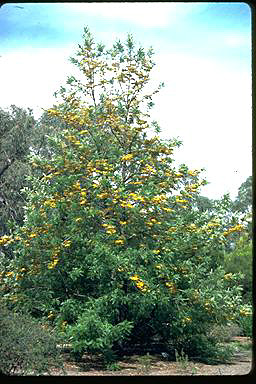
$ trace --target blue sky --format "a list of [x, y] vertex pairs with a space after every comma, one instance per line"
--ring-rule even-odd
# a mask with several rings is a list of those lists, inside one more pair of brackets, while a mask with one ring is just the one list
[[53, 94], [75, 70], [68, 60], [74, 53], [82, 35], [84, 26], [88, 26], [96, 40], [109, 45], [117, 39], [125, 39], [128, 33], [132, 33], [136, 41], [145, 47], [154, 46], [156, 66], [152, 72], [152, 83], [163, 81], [166, 86], [156, 98], [152, 118], [158, 120], [162, 129], [162, 137], [178, 137], [183, 141], [183, 145], [176, 153], [177, 163], [186, 163], [192, 168], [205, 168], [204, 177], [211, 183], [202, 189], [202, 194], [212, 198], [218, 198], [229, 191], [232, 198], [236, 197], [238, 188], [251, 173], [251, 14], [249, 6], [245, 3], [219, 2], [200, 3], [164, 2], [102, 3], [27, 3], [5, 4], [0, 9], [0, 107], [4, 108], [12, 104], [19, 106], [33, 108], [36, 116], [40, 116], [41, 108], [48, 108], [55, 102]]

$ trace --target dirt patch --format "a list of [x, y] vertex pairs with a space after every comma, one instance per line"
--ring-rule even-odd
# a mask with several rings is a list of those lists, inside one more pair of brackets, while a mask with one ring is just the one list
[[[84, 355], [82, 361], [78, 363], [70, 360], [69, 354], [65, 354], [65, 374], [60, 370], [53, 370], [51, 374], [54, 376], [143, 376], [147, 375], [154, 376], [185, 376], [183, 375], [196, 376], [225, 375], [246, 375], [252, 370], [252, 351], [243, 349], [238, 346], [231, 363], [227, 364], [222, 364], [212, 365], [187, 361], [178, 362], [170, 361], [165, 361], [164, 357], [161, 355], [150, 356], [150, 360], [145, 360], [141, 359], [141, 356], [136, 355], [124, 357], [118, 364], [112, 366], [112, 369], [119, 369], [117, 370], [106, 370], [101, 359], [97, 357], [88, 355]], [[231, 340], [234, 342], [239, 342], [240, 344], [247, 343], [251, 339], [243, 337], [235, 337]]]

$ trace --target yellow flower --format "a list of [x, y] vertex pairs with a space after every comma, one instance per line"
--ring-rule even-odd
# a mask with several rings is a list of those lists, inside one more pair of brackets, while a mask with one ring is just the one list
[[50, 311], [47, 317], [49, 319], [53, 318], [54, 316], [53, 311]]
[[136, 182], [131, 182], [128, 184], [139, 185], [143, 184], [143, 182], [142, 181], [138, 181]]
[[156, 204], [166, 201], [167, 197], [163, 194], [159, 195], [158, 195], [152, 198], [151, 200], [153, 204]]
[[122, 201], [124, 202], [120, 202], [122, 203], [120, 204], [122, 208], [123, 207], [126, 208], [124, 207], [129, 208], [133, 208], [135, 207], [131, 204], [126, 202], [126, 201]]
[[156, 172], [156, 170], [150, 165], [148, 164], [147, 163], [143, 169], [141, 169], [142, 174], [143, 173], [150, 173], [155, 174]]
[[110, 195], [107, 193], [100, 193], [102, 194], [97, 194], [97, 197], [101, 199], [106, 198]]
[[185, 324], [187, 324], [192, 322], [192, 318], [190, 317], [185, 317], [182, 319], [182, 323]]
[[139, 276], [136, 274], [134, 275], [133, 275], [129, 278], [134, 281], [138, 281], [139, 280]]
[[0, 245], [5, 245], [7, 243], [12, 241], [12, 237], [10, 236], [5, 235], [1, 237], [0, 238]]
[[48, 108], [47, 113], [54, 116], [57, 116], [61, 113], [57, 110], [53, 109], [49, 109]]
[[197, 175], [199, 171], [198, 170], [194, 170], [193, 172], [193, 170], [189, 170], [188, 173], [188, 175], [192, 176], [196, 176]]
[[245, 308], [241, 308], [239, 312], [240, 312], [240, 315], [245, 317], [253, 315], [252, 314], [252, 312], [250, 308], [243, 307]]
[[231, 273], [226, 274], [224, 275], [224, 279], [228, 281], [232, 280], [233, 274]]
[[82, 199], [81, 201], [80, 199], [80, 205], [85, 205], [87, 201], [86, 199]]
[[158, 249], [154, 250], [153, 251], [154, 254], [159, 254], [160, 252], [160, 250]]
[[144, 282], [140, 281], [136, 283], [136, 286], [139, 288], [143, 288], [144, 286]]
[[78, 181], [76, 182], [71, 186], [75, 189], [78, 190], [80, 190], [81, 189], [80, 182]]
[[32, 233], [28, 236], [31, 240], [31, 238], [34, 238], [38, 235], [36, 233]]
[[122, 156], [121, 160], [124, 161], [128, 161], [132, 159], [133, 159], [133, 154], [129, 153], [131, 154], [127, 154], [123, 156]]
[[50, 200], [46, 200], [44, 203], [45, 206], [50, 206], [51, 208], [55, 208], [56, 207], [56, 203], [54, 199], [48, 199]]
[[115, 240], [115, 244], [119, 245], [120, 243], [120, 245], [124, 244], [124, 240], [122, 239], [117, 239], [119, 240]]
[[216, 227], [220, 226], [220, 224], [214, 221], [210, 221], [207, 225], [209, 227]]
[[229, 234], [237, 231], [238, 232], [242, 231], [244, 228], [245, 227], [241, 224], [237, 224], [239, 225], [235, 225], [235, 226], [230, 228], [222, 234], [225, 236], [229, 235]]
[[78, 133], [80, 134], [84, 135], [82, 134], [87, 134], [89, 132], [86, 130], [82, 130]]
[[195, 224], [191, 224], [188, 226], [188, 230], [189, 229], [193, 231], [197, 229], [197, 226]]
[[187, 203], [187, 200], [181, 199], [177, 196], [176, 198], [176, 202], [179, 203]]
[[161, 209], [167, 212], [171, 212], [174, 210], [170, 208], [163, 208]]
[[71, 240], [64, 240], [63, 244], [65, 248], [66, 247], [70, 247], [71, 245]]
[[126, 225], [127, 223], [127, 221], [120, 221], [118, 222], [122, 225]]
[[107, 229], [106, 233], [109, 234], [115, 234], [116, 233], [116, 229], [112, 228], [108, 228], [110, 229]]
[[14, 274], [14, 272], [7, 272], [6, 275], [8, 277], [12, 277]]

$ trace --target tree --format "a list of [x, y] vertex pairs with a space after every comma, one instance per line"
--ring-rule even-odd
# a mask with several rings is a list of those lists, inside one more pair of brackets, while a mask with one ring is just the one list
[[252, 242], [247, 234], [245, 234], [239, 238], [236, 243], [235, 249], [231, 252], [225, 254], [224, 267], [227, 272], [235, 273], [242, 272], [243, 274], [242, 287], [243, 285], [243, 295], [246, 301], [252, 303]]
[[238, 194], [234, 202], [234, 210], [238, 211], [242, 213], [247, 213], [251, 212], [252, 208], [252, 176], [249, 176], [244, 183], [243, 182], [239, 188], [238, 193]]
[[21, 224], [23, 220], [23, 207], [25, 204], [25, 197], [21, 189], [26, 186], [25, 176], [30, 172], [30, 166], [26, 158], [29, 153], [29, 149], [31, 141], [31, 136], [35, 123], [31, 110], [26, 111], [13, 105], [7, 110], [0, 109], [0, 134], [1, 138], [0, 147], [0, 228], [0, 235], [9, 232], [8, 221], [11, 220], [17, 223]]
[[28, 176], [33, 174], [40, 177], [40, 170], [35, 170], [31, 165], [28, 158], [32, 153], [50, 158], [52, 154], [48, 142], [48, 135], [64, 128], [56, 119], [51, 117], [45, 112], [38, 121], [35, 120], [31, 109], [26, 110], [11, 104], [10, 108], [5, 110], [0, 108], [0, 134], [1, 136], [0, 149], [0, 234], [2, 235], [10, 232], [12, 224], [22, 225], [24, 217], [24, 207], [26, 204], [26, 195], [23, 190], [31, 187]]
[[210, 212], [214, 210], [214, 200], [210, 199], [209, 198], [204, 196], [198, 195], [199, 196], [195, 196], [195, 200], [194, 203], [195, 207], [199, 212], [203, 212], [207, 211]]
[[65, 125], [64, 129], [54, 133], [50, 138], [52, 156], [34, 155], [31, 160], [32, 165], [44, 173], [43, 177], [31, 177], [32, 188], [28, 192], [25, 224], [10, 235], [0, 238], [0, 245], [13, 248], [16, 258], [3, 268], [3, 299], [56, 323], [71, 341], [74, 352], [81, 354], [85, 351], [102, 351], [108, 359], [114, 352], [123, 351], [129, 346], [138, 344], [148, 348], [157, 341], [167, 350], [182, 349], [190, 355], [202, 355], [200, 344], [205, 340], [209, 343], [208, 333], [213, 324], [225, 324], [242, 310], [240, 288], [231, 283], [239, 280], [239, 276], [228, 274], [216, 263], [215, 255], [222, 249], [229, 234], [244, 229], [237, 222], [223, 233], [221, 219], [203, 214], [193, 209], [194, 198], [205, 181], [200, 179], [200, 170], [190, 170], [185, 164], [175, 169], [173, 151], [182, 144], [174, 139], [164, 140], [159, 137], [160, 128], [156, 122], [150, 123], [150, 109], [153, 105], [152, 97], [162, 87], [152, 90], [149, 85], [150, 72], [153, 67], [152, 49], [137, 48], [131, 35], [124, 43], [117, 41], [109, 51], [101, 44], [96, 45], [89, 31], [85, 29], [83, 39], [76, 56], [72, 61], [81, 71], [83, 78], [68, 77], [66, 88], [62, 87], [58, 94], [64, 100], [48, 111], [49, 115], [58, 119]]

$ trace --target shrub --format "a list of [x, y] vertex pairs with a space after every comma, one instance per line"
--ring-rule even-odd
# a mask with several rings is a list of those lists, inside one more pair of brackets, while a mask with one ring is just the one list
[[208, 364], [217, 364], [221, 362], [228, 362], [231, 360], [233, 353], [233, 349], [228, 345], [223, 345], [217, 338], [207, 336], [202, 334], [203, 335], [194, 335], [190, 338], [186, 340], [183, 345], [184, 353], [189, 355], [190, 358]]
[[50, 332], [42, 327], [42, 325], [35, 321], [31, 316], [20, 313], [16, 313], [3, 306], [0, 310], [0, 353], [1, 357], [0, 362], [0, 372], [6, 375], [22, 375], [31, 374], [36, 375], [48, 372], [52, 366], [62, 367], [62, 361], [59, 353], [57, 349], [57, 339], [52, 332]]
[[238, 318], [237, 323], [239, 325], [240, 329], [240, 335], [242, 336], [251, 337], [252, 339], [253, 327], [253, 321], [252, 314], [248, 316], [242, 316]]
[[232, 337], [237, 336], [239, 336], [241, 332], [241, 330], [238, 324], [233, 322], [231, 322], [227, 325], [221, 325], [219, 326], [217, 325], [212, 328], [209, 333], [209, 336], [214, 338], [220, 341], [221, 342], [227, 342], [231, 341]]
[[253, 275], [252, 260], [253, 262], [252, 253], [252, 242], [247, 235], [245, 235], [240, 237], [236, 243], [236, 247], [233, 251], [226, 254], [224, 258], [224, 269], [228, 272], [234, 273], [243, 272], [243, 277], [241, 282], [243, 289], [242, 293], [244, 301], [248, 303], [252, 303], [252, 285]]

